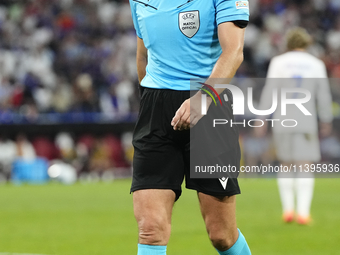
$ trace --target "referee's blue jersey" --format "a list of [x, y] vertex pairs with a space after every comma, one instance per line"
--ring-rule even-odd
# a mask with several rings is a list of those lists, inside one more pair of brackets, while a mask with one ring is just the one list
[[190, 90], [190, 79], [205, 78], [209, 77], [216, 62], [222, 51], [218, 40], [217, 27], [221, 23], [238, 20], [249, 20], [249, 10], [248, 1], [224, 0], [130, 0], [130, 3], [134, 25], [138, 37], [142, 39], [146, 48], [148, 49], [148, 62], [146, 70], [146, 75], [140, 84], [144, 87], [163, 89], [184, 90]]

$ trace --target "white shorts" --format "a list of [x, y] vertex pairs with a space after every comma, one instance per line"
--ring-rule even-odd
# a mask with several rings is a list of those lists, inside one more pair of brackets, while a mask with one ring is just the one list
[[275, 145], [277, 156], [279, 161], [284, 162], [316, 162], [320, 161], [321, 157], [319, 139], [317, 134], [303, 133], [275, 133], [274, 136]]

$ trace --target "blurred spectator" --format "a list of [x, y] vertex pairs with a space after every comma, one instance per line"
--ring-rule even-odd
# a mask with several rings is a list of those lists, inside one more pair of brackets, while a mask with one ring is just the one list
[[16, 141], [17, 155], [21, 160], [30, 161], [34, 160], [36, 157], [36, 153], [33, 146], [28, 140], [25, 134], [18, 134], [16, 138]]
[[73, 91], [71, 87], [65, 80], [63, 77], [59, 77], [58, 84], [58, 85], [54, 91], [51, 104], [52, 104], [52, 108], [57, 112], [67, 112], [71, 107], [73, 105], [74, 99]]
[[4, 134], [0, 139], [0, 152], [1, 150], [0, 157], [0, 173], [2, 172], [4, 173], [6, 177], [8, 177], [11, 171], [11, 166], [17, 156], [17, 151], [16, 144], [5, 136]]
[[75, 93], [77, 96], [77, 101], [76, 101], [74, 106], [76, 110], [83, 112], [95, 112], [99, 111], [98, 98], [93, 88], [92, 77], [88, 74], [81, 74], [77, 77], [75, 85]]
[[112, 159], [110, 154], [111, 150], [108, 143], [105, 142], [104, 138], [100, 138], [98, 139], [97, 139], [94, 145], [93, 150], [91, 154], [90, 161], [90, 171], [93, 171], [101, 173], [113, 167], [114, 163]]
[[61, 159], [65, 162], [70, 163], [71, 163], [74, 158], [75, 160], [76, 155], [74, 141], [72, 137], [69, 133], [65, 132], [58, 133], [55, 139], [55, 144], [56, 146], [59, 150]]

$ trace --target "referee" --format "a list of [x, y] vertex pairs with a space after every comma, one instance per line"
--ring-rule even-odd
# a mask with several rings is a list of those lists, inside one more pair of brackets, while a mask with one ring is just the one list
[[[142, 93], [139, 117], [134, 132], [133, 143], [135, 151], [133, 163], [133, 177], [131, 189], [133, 193], [134, 213], [139, 227], [138, 255], [165, 255], [171, 229], [171, 216], [174, 203], [181, 195], [181, 185], [185, 177], [186, 187], [197, 191], [201, 210], [211, 242], [218, 252], [223, 255], [247, 255], [251, 253], [244, 237], [237, 227], [235, 214], [236, 200], [235, 195], [240, 193], [237, 179], [233, 178], [223, 182], [218, 179], [190, 179], [190, 129], [196, 125], [202, 117], [200, 110], [201, 96], [200, 91], [190, 98], [190, 79], [204, 79], [206, 84], [214, 86], [213, 79], [217, 78], [228, 84], [243, 60], [243, 49], [244, 33], [249, 17], [249, 1], [220, 0], [130, 0], [131, 11], [137, 36], [137, 70]], [[239, 165], [240, 156], [238, 141], [229, 146], [228, 157], [233, 165]], [[238, 132], [234, 132], [233, 141], [237, 141]], [[212, 99], [208, 98], [206, 107], [209, 108]], [[223, 93], [223, 89], [216, 89], [217, 93]]]

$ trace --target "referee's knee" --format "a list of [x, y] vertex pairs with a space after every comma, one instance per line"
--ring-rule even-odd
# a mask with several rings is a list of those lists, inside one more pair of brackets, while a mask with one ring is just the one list
[[167, 223], [168, 222], [160, 217], [155, 216], [157, 217], [150, 217], [138, 220], [139, 236], [139, 244], [156, 245], [167, 245], [168, 242], [170, 237], [171, 228], [171, 224]]
[[209, 233], [209, 237], [213, 245], [216, 249], [220, 251], [224, 251], [227, 250], [233, 246], [237, 239], [238, 238], [232, 235], [229, 235], [226, 233], [222, 231], [212, 231], [210, 232]]

